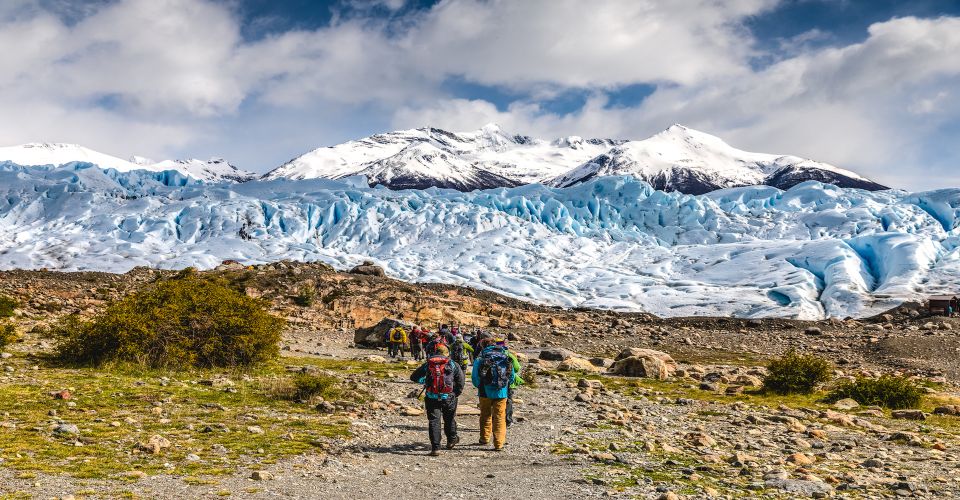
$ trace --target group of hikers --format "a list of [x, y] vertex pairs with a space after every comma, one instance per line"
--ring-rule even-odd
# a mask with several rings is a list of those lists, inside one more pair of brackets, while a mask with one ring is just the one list
[[443, 436], [446, 436], [446, 449], [452, 449], [461, 441], [457, 430], [456, 415], [458, 400], [466, 384], [466, 371], [471, 363], [471, 382], [478, 390], [480, 415], [480, 446], [492, 443], [494, 451], [501, 451], [506, 443], [506, 431], [513, 421], [513, 398], [516, 388], [524, 382], [520, 376], [521, 366], [515, 353], [508, 348], [506, 339], [478, 329], [465, 338], [456, 326], [441, 325], [436, 333], [415, 326], [409, 336], [402, 326], [389, 331], [388, 340], [391, 357], [401, 356], [408, 346], [415, 360], [426, 360], [409, 377], [412, 381], [422, 385], [431, 446], [430, 456], [439, 456]]

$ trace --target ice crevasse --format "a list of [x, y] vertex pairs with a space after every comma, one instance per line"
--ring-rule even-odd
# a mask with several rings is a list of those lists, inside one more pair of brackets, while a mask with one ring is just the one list
[[368, 187], [363, 179], [254, 181], [241, 184], [207, 184], [171, 171], [162, 172], [105, 170], [83, 162], [54, 167], [25, 167], [0, 163], [0, 269], [37, 268], [123, 272], [140, 265], [164, 268], [212, 268], [227, 258], [255, 264], [285, 259], [326, 262], [342, 268], [372, 258], [392, 276], [409, 281], [465, 284], [547, 304], [648, 311], [663, 316], [706, 315], [815, 318], [869, 315], [911, 298], [960, 288], [960, 188], [914, 193], [895, 191], [867, 192], [808, 182], [786, 191], [764, 186], [726, 189], [699, 196], [662, 192], [630, 177], [605, 177], [564, 189], [536, 185], [468, 192], [433, 189], [396, 191]]

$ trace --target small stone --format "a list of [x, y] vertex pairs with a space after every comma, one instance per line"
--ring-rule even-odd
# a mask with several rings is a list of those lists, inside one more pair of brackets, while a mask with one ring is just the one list
[[265, 471], [253, 471], [251, 474], [250, 479], [257, 481], [264, 481], [272, 479], [273, 475], [269, 472]]
[[55, 399], [62, 400], [68, 400], [72, 399], [72, 395], [69, 390], [63, 389], [65, 390], [54, 391], [49, 394]]
[[796, 465], [801, 466], [811, 465], [816, 462], [813, 458], [803, 453], [795, 453], [787, 457], [787, 461]]
[[420, 416], [424, 415], [424, 410], [414, 407], [404, 407], [401, 411], [401, 415], [406, 416], [414, 417], [416, 416]]
[[170, 441], [163, 437], [158, 435], [153, 435], [145, 442], [138, 443], [138, 448], [143, 451], [153, 454], [158, 454], [162, 452], [162, 450], [171, 446]]
[[265, 433], [264, 429], [258, 426], [247, 426], [247, 431], [252, 434], [263, 434]]
[[190, 454], [186, 455], [185, 460], [191, 462], [195, 462], [200, 460], [200, 458], [198, 455], [194, 454]]
[[926, 420], [926, 415], [920, 410], [907, 409], [905, 410], [895, 410], [891, 412], [891, 416], [895, 419], [918, 420]]
[[66, 435], [77, 435], [81, 433], [77, 425], [73, 424], [64, 423], [60, 423], [55, 427], [53, 431], [55, 434]]
[[858, 402], [850, 398], [845, 398], [837, 401], [833, 404], [833, 407], [839, 410], [851, 410], [859, 407], [860, 406]]
[[808, 335], [814, 335], [814, 336], [822, 334], [822, 330], [818, 327], [814, 327], [812, 326], [805, 329], [804, 333]]
[[689, 442], [699, 447], [712, 447], [717, 445], [717, 441], [710, 436], [702, 432], [694, 432], [686, 435], [685, 439]]

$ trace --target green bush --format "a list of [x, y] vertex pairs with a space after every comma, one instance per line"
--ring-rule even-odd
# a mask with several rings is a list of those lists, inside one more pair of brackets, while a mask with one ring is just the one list
[[316, 295], [316, 291], [314, 287], [309, 285], [305, 285], [299, 288], [298, 294], [294, 300], [296, 304], [303, 307], [307, 307], [312, 306], [315, 300]]
[[338, 378], [328, 375], [316, 375], [303, 373], [296, 376], [293, 380], [294, 391], [293, 398], [299, 400], [310, 400], [317, 397], [321, 397], [326, 400], [334, 400], [339, 399], [343, 396], [343, 391]]
[[157, 282], [112, 304], [90, 321], [74, 315], [66, 317], [51, 327], [51, 333], [58, 338], [57, 356], [66, 363], [99, 365], [109, 361], [128, 361], [155, 367], [183, 368], [188, 367], [227, 367], [252, 365], [275, 359], [279, 354], [279, 343], [285, 320], [269, 314], [267, 302], [248, 297], [230, 288], [221, 280], [204, 279], [191, 272], [181, 272], [176, 278]]
[[782, 357], [771, 362], [768, 366], [768, 372], [763, 381], [765, 389], [781, 395], [794, 394], [808, 394], [814, 391], [817, 386], [829, 380], [833, 368], [829, 362], [817, 356], [801, 354], [791, 350]]
[[14, 326], [12, 323], [4, 322], [0, 322], [0, 349], [1, 349], [12, 343], [16, 341], [18, 337]]
[[841, 399], [850, 398], [863, 405], [875, 405], [893, 409], [918, 408], [922, 400], [923, 390], [916, 384], [907, 378], [886, 375], [876, 379], [866, 378], [859, 378], [854, 381], [846, 381], [840, 384], [828, 394], [826, 400], [830, 402], [835, 402]]
[[13, 316], [15, 310], [18, 306], [17, 300], [6, 296], [0, 296], [0, 318], [7, 318]]

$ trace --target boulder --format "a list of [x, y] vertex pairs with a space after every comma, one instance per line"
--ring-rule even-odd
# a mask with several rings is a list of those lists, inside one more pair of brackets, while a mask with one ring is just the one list
[[600, 371], [602, 369], [596, 366], [586, 359], [577, 357], [573, 357], [563, 361], [558, 365], [557, 369], [561, 371], [573, 371], [596, 372]]
[[384, 318], [374, 326], [366, 328], [358, 328], [355, 333], [354, 340], [355, 345], [369, 347], [386, 347], [386, 337], [390, 330], [397, 326], [403, 326], [408, 332], [412, 331], [413, 324], [393, 318]]
[[564, 361], [569, 359], [575, 357], [575, 353], [566, 349], [560, 348], [550, 348], [548, 349], [543, 349], [539, 355], [539, 359], [550, 361]]
[[648, 349], [630, 348], [620, 353], [613, 364], [609, 369], [609, 373], [617, 375], [652, 378], [663, 380], [671, 376], [677, 370], [677, 364], [670, 355], [662, 352]]
[[382, 267], [376, 265], [371, 261], [365, 261], [360, 265], [356, 266], [349, 271], [350, 274], [354, 274], [379, 277], [386, 277], [385, 273]]
[[891, 416], [895, 419], [918, 420], [926, 420], [926, 415], [920, 410], [906, 409], [904, 410], [895, 410], [891, 412]]

